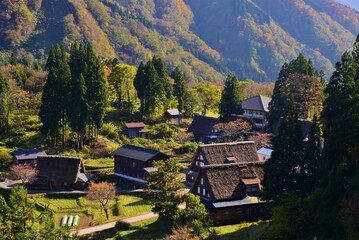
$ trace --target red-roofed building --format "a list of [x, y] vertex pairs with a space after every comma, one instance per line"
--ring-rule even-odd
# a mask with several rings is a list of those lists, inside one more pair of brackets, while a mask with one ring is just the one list
[[134, 138], [145, 138], [146, 133], [144, 129], [146, 125], [142, 122], [130, 122], [124, 124], [124, 133], [127, 137], [131, 139]]

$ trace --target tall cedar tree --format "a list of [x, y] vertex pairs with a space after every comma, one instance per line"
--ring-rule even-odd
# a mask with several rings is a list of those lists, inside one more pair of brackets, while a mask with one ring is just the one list
[[85, 81], [81, 73], [79, 78], [73, 78], [71, 84], [71, 102], [72, 106], [69, 110], [69, 125], [73, 131], [77, 133], [77, 148], [80, 149], [83, 147], [84, 136], [87, 124], [88, 116], [88, 105], [85, 96], [86, 92]]
[[[165, 66], [161, 58], [157, 58], [155, 55], [152, 59], [152, 61], [154, 68], [155, 68], [160, 81], [161, 82], [166, 94], [166, 98], [169, 99], [171, 99], [173, 90], [173, 88], [169, 81], [168, 80], [168, 70]], [[166, 104], [167, 106], [167, 102], [166, 100]]]
[[342, 201], [345, 194], [351, 195], [351, 189], [359, 186], [358, 181], [354, 181], [356, 172], [358, 168], [358, 157], [355, 152], [359, 145], [357, 135], [357, 127], [359, 123], [357, 102], [358, 86], [358, 66], [359, 61], [357, 53], [358, 49], [358, 38], [354, 46], [353, 56], [347, 52], [342, 55], [341, 61], [336, 64], [336, 68], [325, 91], [327, 97], [325, 101], [322, 116], [324, 120], [323, 125], [323, 130], [325, 141], [325, 146], [323, 152], [323, 159], [320, 166], [320, 173], [323, 190], [320, 200], [318, 219], [317, 218], [319, 236], [324, 239], [343, 239], [345, 234], [342, 226], [339, 220], [339, 209]]
[[162, 116], [165, 110], [166, 94], [164, 86], [162, 81], [159, 77], [157, 72], [152, 62], [148, 61], [145, 66], [145, 72], [146, 78], [148, 82], [147, 88], [145, 90], [145, 112], [147, 117], [153, 120], [155, 120]]
[[62, 48], [58, 45], [51, 47], [48, 60], [46, 64], [46, 69], [49, 71], [47, 80], [44, 86], [42, 97], [42, 102], [39, 115], [40, 119], [43, 124], [42, 129], [41, 129], [43, 133], [51, 137], [55, 146], [56, 144], [56, 139], [61, 128], [62, 142], [62, 147], [64, 148], [66, 137], [67, 111], [69, 107], [69, 85], [71, 78], [71, 73], [66, 54], [64, 48]]
[[11, 92], [8, 81], [6, 78], [4, 78], [0, 70], [0, 129], [5, 128], [8, 124], [9, 119], [9, 115], [11, 111], [12, 105], [11, 96]]
[[184, 100], [186, 92], [186, 82], [185, 78], [183, 74], [177, 66], [174, 71], [171, 74], [171, 76], [174, 80], [174, 89], [173, 93], [175, 97], [176, 96], [178, 103], [177, 107], [180, 112], [182, 112], [184, 108], [185, 103]]
[[[271, 102], [270, 101], [269, 106], [270, 114], [268, 120], [270, 128], [276, 130], [278, 126], [280, 119], [283, 115], [288, 105], [289, 101], [289, 95], [293, 95], [297, 106], [301, 106], [304, 101], [302, 98], [312, 100], [311, 105], [320, 105], [322, 101], [322, 80], [319, 73], [315, 70], [313, 64], [311, 60], [306, 60], [304, 56], [301, 53], [296, 59], [292, 60], [289, 64], [285, 63], [282, 67], [275, 85]], [[304, 92], [297, 93], [294, 91], [299, 88], [295, 85], [299, 83], [299, 84], [303, 85], [302, 81], [292, 81], [292, 76], [304, 76], [309, 79], [306, 81], [305, 86], [301, 86]], [[308, 115], [307, 111], [309, 110], [307, 108], [303, 113], [301, 112], [297, 113], [301, 116], [304, 115], [304, 116]], [[303, 94], [308, 96], [301, 96], [298, 94]], [[321, 86], [318, 86], [318, 82]]]
[[106, 109], [107, 103], [107, 90], [105, 82], [104, 71], [103, 65], [99, 57], [96, 56], [91, 46], [87, 46], [86, 50], [86, 55], [87, 59], [83, 76], [85, 80], [86, 90], [85, 98], [88, 105], [88, 109], [89, 119], [88, 121], [89, 125], [89, 136], [97, 140], [98, 134], [98, 129], [102, 127]]
[[160, 217], [171, 218], [174, 216], [178, 209], [177, 207], [179, 203], [175, 196], [176, 191], [180, 190], [184, 186], [181, 184], [180, 171], [180, 167], [177, 160], [173, 159], [171, 159], [164, 161], [158, 161], [154, 162], [154, 166], [159, 168], [156, 172], [150, 173], [147, 184], [145, 188], [151, 205], [153, 205], [152, 211], [159, 214]]
[[225, 85], [222, 91], [222, 95], [221, 100], [219, 105], [219, 109], [220, 117], [221, 121], [228, 121], [229, 116], [232, 114], [241, 114], [242, 112], [241, 103], [242, 99], [243, 101], [244, 95], [240, 87], [239, 88], [239, 83], [237, 77], [234, 75], [228, 75], [225, 81]]
[[152, 120], [156, 120], [162, 116], [164, 112], [167, 107], [168, 101], [172, 96], [172, 87], [168, 79], [168, 71], [163, 62], [160, 58], [153, 57], [153, 59], [148, 61], [145, 65], [141, 62], [134, 80], [134, 85], [136, 89], [141, 102], [141, 113], [146, 117]]
[[140, 99], [140, 106], [141, 104], [140, 111], [143, 116], [145, 113], [145, 107], [146, 103], [145, 94], [145, 89], [146, 91], [148, 81], [146, 80], [145, 69], [145, 65], [141, 60], [141, 62], [137, 70], [136, 77], [135, 75], [134, 82], [134, 86], [137, 91], [138, 98]]
[[263, 184], [264, 188], [264, 197], [269, 200], [271, 199], [277, 202], [282, 197], [284, 192], [293, 192], [302, 195], [304, 194], [303, 185], [305, 179], [304, 176], [303, 152], [304, 152], [303, 140], [300, 127], [297, 120], [297, 115], [293, 98], [290, 96], [290, 101], [279, 129], [279, 134], [273, 138], [273, 151], [270, 159], [265, 163]]
[[308, 141], [306, 143], [304, 155], [303, 159], [305, 166], [306, 177], [305, 190], [308, 194], [314, 192], [315, 188], [319, 186], [319, 167], [321, 155], [322, 145], [320, 123], [318, 118], [316, 114], [313, 119], [313, 123], [312, 123], [308, 137]]

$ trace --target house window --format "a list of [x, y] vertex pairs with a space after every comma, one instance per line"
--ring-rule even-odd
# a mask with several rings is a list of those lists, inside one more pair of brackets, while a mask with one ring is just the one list
[[132, 162], [132, 166], [135, 167], [136, 167], [136, 162]]
[[203, 185], [204, 181], [202, 177], [201, 180], [201, 185]]
[[199, 159], [203, 161], [204, 159], [202, 155], [201, 156], [200, 154]]
[[266, 158], [267, 157], [263, 156], [263, 160], [266, 160]]
[[199, 187], [197, 187], [197, 193], [200, 194], [201, 192], [201, 188]]
[[207, 193], [207, 196], [210, 197], [210, 195], [211, 194]]
[[203, 189], [203, 194], [205, 197], [206, 193], [206, 189]]
[[192, 175], [191, 178], [192, 182], [194, 179], [194, 177]]
[[224, 212], [224, 215], [228, 215], [229, 211], [228, 210], [224, 210], [223, 214]]
[[243, 209], [241, 208], [237, 208], [236, 211], [236, 213], [243, 213]]

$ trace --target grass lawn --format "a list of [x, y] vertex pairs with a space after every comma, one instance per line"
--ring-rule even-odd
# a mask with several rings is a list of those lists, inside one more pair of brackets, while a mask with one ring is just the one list
[[219, 227], [215, 227], [215, 229], [221, 240], [235, 240], [240, 239], [253, 240], [257, 239], [263, 234], [265, 229], [268, 227], [269, 223], [268, 222], [258, 221], [260, 222], [250, 223], [244, 223], [240, 224], [223, 226]]
[[[118, 231], [117, 234], [119, 236], [124, 240], [141, 240], [146, 239], [150, 240], [157, 239], [162, 239], [167, 235], [171, 233], [171, 227], [169, 222], [159, 221], [157, 217], [152, 219], [146, 220], [141, 222], [135, 223], [131, 225], [131, 229], [126, 231]], [[111, 238], [114, 239], [116, 238]]]
[[101, 158], [97, 159], [88, 159], [84, 160], [84, 165], [85, 163], [86, 170], [95, 170], [114, 169], [114, 159], [112, 158]]
[[55, 213], [55, 224], [59, 227], [61, 219], [64, 215], [80, 215], [80, 221], [79, 228], [83, 228], [91, 225], [95, 225], [107, 222], [120, 220], [121, 219], [151, 212], [151, 207], [144, 198], [144, 194], [124, 194], [109, 202], [109, 220], [106, 219], [103, 209], [100, 208], [100, 204], [95, 201], [88, 201], [84, 195], [72, 194], [49, 194], [47, 195], [33, 198], [35, 202], [43, 206], [48, 205], [49, 209]]
[[[152, 219], [136, 223], [132, 225], [130, 230], [122, 231], [118, 231], [117, 235], [121, 237], [121, 239], [128, 240], [157, 239], [163, 239], [167, 235], [171, 233], [171, 226], [169, 222], [160, 222], [157, 218]], [[258, 239], [263, 233], [265, 229], [269, 223], [260, 221], [253, 223], [244, 223], [240, 224], [223, 226], [219, 227], [214, 227], [221, 240], [240, 240], [238, 239], [253, 240]], [[116, 238], [108, 238], [113, 240]]]

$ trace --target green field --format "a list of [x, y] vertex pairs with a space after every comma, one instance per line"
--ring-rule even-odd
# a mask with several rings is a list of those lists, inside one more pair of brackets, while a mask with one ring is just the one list
[[[156, 218], [136, 223], [131, 225], [131, 229], [126, 231], [118, 231], [116, 236], [122, 237], [119, 239], [128, 240], [155, 239], [163, 239], [167, 235], [171, 233], [171, 227], [169, 222], [162, 222]], [[217, 232], [219, 239], [228, 240], [254, 240], [259, 238], [263, 234], [269, 223], [260, 221], [253, 223], [244, 223], [233, 225], [222, 226], [212, 228]]]
[[38, 206], [43, 207], [48, 206], [49, 209], [54, 212], [56, 225], [59, 226], [61, 219], [64, 215], [80, 215], [80, 221], [79, 228], [83, 228], [92, 225], [97, 225], [105, 222], [116, 221], [128, 217], [135, 216], [151, 212], [151, 207], [145, 199], [143, 194], [126, 194], [118, 196], [116, 199], [110, 201], [108, 205], [109, 207], [109, 220], [106, 220], [104, 212], [99, 203], [87, 200], [84, 195], [74, 194], [49, 194], [45, 195], [33, 196], [34, 201], [36, 202]]

